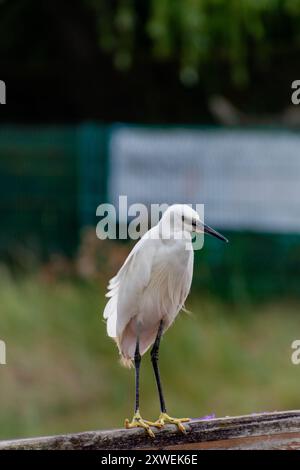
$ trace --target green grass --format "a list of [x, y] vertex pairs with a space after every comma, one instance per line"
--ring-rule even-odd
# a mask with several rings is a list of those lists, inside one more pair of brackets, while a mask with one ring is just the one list
[[[32, 277], [14, 281], [3, 271], [0, 276], [0, 338], [7, 344], [7, 365], [1, 366], [0, 439], [123, 426], [124, 417], [131, 417], [134, 393], [134, 371], [122, 368], [119, 364], [115, 344], [106, 337], [105, 326], [101, 317], [104, 304], [103, 287], [92, 284], [64, 281], [47, 284]], [[219, 416], [298, 408], [300, 404], [299, 390], [300, 368], [291, 364], [291, 342], [300, 337], [300, 304], [286, 300], [253, 306], [249, 304], [232, 306], [209, 298], [203, 298], [194, 290], [187, 306], [194, 314], [188, 315], [182, 313], [163, 339], [161, 350], [161, 370], [169, 414], [196, 417], [214, 413]], [[157, 417], [160, 410], [148, 353], [142, 362], [141, 379], [141, 412], [148, 419]]]

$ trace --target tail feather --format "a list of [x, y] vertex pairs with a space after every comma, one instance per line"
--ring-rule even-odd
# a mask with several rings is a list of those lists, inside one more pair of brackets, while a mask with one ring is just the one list
[[121, 365], [127, 368], [132, 368], [133, 366], [133, 364], [132, 359], [129, 359], [122, 355], [121, 354], [120, 361]]
[[131, 358], [127, 357], [123, 354], [121, 350], [120, 341], [118, 337], [114, 338], [114, 339], [117, 345], [119, 351], [120, 357], [120, 361], [121, 365], [127, 368], [132, 368], [133, 366], [133, 362]]
[[105, 307], [103, 315], [104, 319], [107, 319], [112, 315], [117, 313], [117, 297], [111, 297], [107, 303]]

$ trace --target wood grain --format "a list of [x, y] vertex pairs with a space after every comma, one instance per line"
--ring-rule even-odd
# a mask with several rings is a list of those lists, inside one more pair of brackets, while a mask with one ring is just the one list
[[171, 450], [244, 449], [295, 449], [300, 450], [300, 411], [287, 411], [220, 418], [207, 420], [193, 419], [186, 425], [187, 430], [186, 434], [179, 433], [171, 424], [160, 430], [154, 430], [156, 438], [152, 439], [141, 429], [121, 429], [83, 432], [82, 433], [62, 435], [5, 441], [0, 441], [0, 450], [78, 450], [111, 450], [115, 449], [122, 450], [142, 449], [155, 450]]

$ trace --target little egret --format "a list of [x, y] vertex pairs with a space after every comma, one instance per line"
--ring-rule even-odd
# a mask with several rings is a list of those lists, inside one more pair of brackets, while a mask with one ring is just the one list
[[[185, 432], [184, 422], [188, 422], [189, 418], [173, 418], [168, 415], [163, 394], [158, 365], [158, 354], [161, 337], [171, 325], [182, 308], [190, 290], [192, 280], [194, 256], [192, 240], [193, 232], [210, 234], [223, 241], [227, 241], [225, 237], [201, 221], [197, 212], [187, 205], [176, 204], [169, 207], [164, 213], [159, 223], [148, 231], [134, 247], [115, 277], [110, 280], [107, 295], [109, 299], [104, 311], [104, 317], [107, 322], [107, 330], [108, 336], [114, 338], [118, 347], [122, 363], [126, 366], [130, 366], [134, 361], [136, 390], [134, 415], [131, 422], [125, 420], [125, 428], [143, 427], [150, 436], [154, 436], [150, 426], [161, 427], [166, 423], [171, 423], [176, 425], [180, 431]], [[159, 396], [161, 413], [157, 421], [153, 422], [145, 420], [141, 417], [139, 410], [139, 377], [141, 357], [152, 344], [151, 359], [154, 372]]]

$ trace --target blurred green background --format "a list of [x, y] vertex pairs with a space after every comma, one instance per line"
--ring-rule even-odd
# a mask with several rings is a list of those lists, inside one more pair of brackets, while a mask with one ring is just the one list
[[[64, 1], [1, 0], [0, 5], [0, 79], [7, 83], [7, 103], [0, 112], [0, 206], [1, 220], [0, 243], [0, 337], [7, 345], [7, 365], [1, 365], [0, 438], [10, 438], [122, 426], [124, 417], [131, 418], [134, 395], [134, 373], [120, 367], [115, 345], [107, 338], [102, 316], [106, 283], [121, 265], [133, 243], [97, 240], [95, 233], [97, 204], [108, 201], [109, 158], [108, 143], [114, 124], [119, 122], [142, 125], [184, 125], [247, 128], [270, 127], [274, 133], [283, 128], [298, 133], [300, 117], [297, 107], [291, 105], [291, 82], [300, 77], [300, 33], [299, 28], [300, 0], [144, 0], [88, 0]], [[194, 284], [186, 306], [192, 315], [181, 314], [162, 342], [161, 369], [168, 409], [172, 415], [197, 417], [213, 413], [220, 416], [299, 408], [299, 369], [291, 363], [291, 342], [300, 335], [300, 233], [229, 230], [230, 246], [220, 246], [208, 239], [204, 249], [196, 253]], [[142, 363], [141, 394], [141, 411], [148, 420], [157, 417], [160, 410], [148, 354]]]

